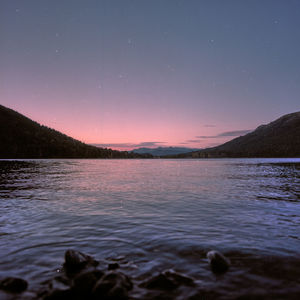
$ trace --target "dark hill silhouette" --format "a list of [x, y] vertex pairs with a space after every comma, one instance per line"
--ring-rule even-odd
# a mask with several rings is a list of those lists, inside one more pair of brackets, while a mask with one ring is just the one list
[[285, 115], [274, 121], [266, 125], [262, 125], [252, 132], [234, 139], [219, 146], [176, 156], [177, 157], [198, 157], [203, 158], [216, 157], [214, 158], [223, 157], [300, 157], [300, 112], [297, 112]]
[[85, 144], [53, 129], [43, 126], [19, 113], [13, 110], [0, 105], [0, 158], [137, 158], [146, 157], [146, 156], [134, 153], [122, 152], [109, 149], [105, 149]]

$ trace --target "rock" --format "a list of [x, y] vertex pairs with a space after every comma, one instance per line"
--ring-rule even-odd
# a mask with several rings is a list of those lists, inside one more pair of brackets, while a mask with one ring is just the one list
[[43, 298], [43, 300], [70, 300], [77, 299], [76, 295], [69, 289], [63, 290], [56, 289], [58, 290], [53, 290], [47, 293]]
[[114, 270], [120, 267], [121, 266], [117, 263], [110, 263], [108, 266], [108, 270]]
[[164, 272], [164, 273], [166, 276], [179, 284], [189, 286], [194, 286], [195, 284], [193, 279], [192, 278], [174, 271], [174, 270], [171, 269]]
[[64, 285], [65, 286], [69, 286], [70, 284], [70, 279], [63, 275], [59, 275], [54, 277], [54, 281], [56, 284], [56, 285], [58, 284], [62, 286]]
[[[209, 289], [200, 288], [193, 294], [186, 299], [189, 300], [200, 300], [198, 299], [205, 300], [209, 300], [224, 299], [224, 294], [214, 290], [215, 289]], [[259, 300], [257, 299], [255, 298], [255, 300]], [[228, 297], [227, 299], [229, 299]], [[241, 300], [240, 298], [239, 300]], [[253, 298], [252, 300], [254, 300]]]
[[171, 290], [175, 289], [181, 285], [193, 286], [195, 285], [193, 279], [184, 275], [178, 273], [173, 270], [167, 270], [153, 277], [149, 280], [141, 284], [141, 286], [150, 289]]
[[65, 276], [59, 275], [51, 279], [49, 279], [40, 283], [45, 286], [46, 286], [48, 290], [54, 290], [59, 289], [57, 290], [65, 289], [70, 286], [71, 282], [72, 281]]
[[128, 299], [128, 291], [132, 289], [133, 285], [129, 277], [124, 274], [120, 272], [115, 272], [111, 271], [111, 272], [106, 273], [97, 283], [94, 288], [92, 294], [95, 299], [103, 299], [107, 300], [120, 299]]
[[70, 288], [71, 280], [62, 274], [58, 275], [53, 278], [45, 280], [46, 281], [41, 282], [41, 286], [39, 290], [36, 293], [39, 299], [43, 299], [51, 296], [54, 299], [59, 296], [59, 295], [64, 293], [64, 291], [69, 289]]
[[214, 273], [219, 274], [224, 273], [229, 269], [230, 265], [230, 260], [227, 258], [221, 253], [217, 251], [213, 250], [207, 253], [207, 257], [212, 270]]
[[0, 289], [5, 291], [7, 292], [16, 293], [20, 293], [26, 290], [28, 286], [28, 282], [20, 278], [8, 277], [0, 281]]
[[76, 273], [86, 267], [91, 266], [96, 266], [100, 263], [94, 259], [90, 256], [78, 251], [72, 250], [67, 250], [65, 253], [65, 260], [64, 267], [67, 274], [69, 274]]
[[101, 271], [96, 269], [92, 270], [90, 270], [82, 272], [75, 277], [73, 281], [73, 285], [72, 289], [76, 295], [90, 296], [94, 287], [99, 279], [105, 274]]
[[171, 290], [176, 289], [179, 285], [175, 282], [163, 274], [161, 272], [160, 274], [151, 278], [147, 281], [141, 284], [142, 287], [149, 289], [150, 289]]

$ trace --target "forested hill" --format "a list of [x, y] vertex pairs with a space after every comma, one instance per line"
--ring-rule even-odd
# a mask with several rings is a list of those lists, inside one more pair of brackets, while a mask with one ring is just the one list
[[122, 152], [109, 149], [103, 149], [93, 146], [85, 144], [55, 130], [39, 124], [36, 122], [13, 110], [0, 105], [0, 158], [138, 158], [146, 156], [134, 153]]
[[266, 125], [262, 125], [252, 132], [232, 140], [219, 146], [176, 156], [177, 157], [211, 158], [228, 157], [300, 157], [300, 112], [297, 112], [285, 115], [274, 121]]

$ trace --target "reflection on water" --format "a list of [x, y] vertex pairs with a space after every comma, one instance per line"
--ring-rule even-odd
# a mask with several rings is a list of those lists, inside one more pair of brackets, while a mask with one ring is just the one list
[[[243, 280], [254, 283], [283, 289], [283, 284], [293, 285], [289, 274], [299, 277], [299, 259], [300, 239], [299, 235], [300, 215], [300, 159], [214, 159], [208, 160], [56, 160], [0, 161], [0, 276], [9, 274], [24, 277], [36, 284], [45, 278], [61, 264], [65, 248], [75, 248], [104, 260], [110, 257], [125, 257], [124, 269], [138, 280], [147, 274], [172, 268], [194, 277], [204, 286], [217, 285], [219, 291], [233, 288]], [[228, 254], [233, 260], [233, 270], [230, 276], [216, 282], [209, 270], [205, 258], [205, 252], [210, 249], [218, 249]], [[273, 272], [267, 258], [276, 257], [278, 269]], [[280, 274], [285, 270], [286, 274], [281, 281]], [[259, 273], [261, 269], [267, 269], [266, 274]]]

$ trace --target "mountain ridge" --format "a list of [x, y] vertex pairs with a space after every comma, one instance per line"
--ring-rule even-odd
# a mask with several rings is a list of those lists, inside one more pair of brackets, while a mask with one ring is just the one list
[[0, 104], [0, 158], [4, 159], [25, 158], [109, 158], [146, 158], [151, 156], [142, 155], [125, 151], [120, 151], [92, 146], [84, 143], [55, 130], [42, 125], [15, 111]]
[[173, 155], [181, 154], [190, 152], [200, 150], [199, 148], [195, 148], [179, 147], [175, 147], [169, 146], [171, 147], [161, 147], [151, 148], [143, 147], [131, 150], [133, 151], [130, 151], [135, 153], [142, 154], [150, 154], [154, 156], [158, 156]]
[[243, 136], [238, 137], [223, 144], [215, 147], [203, 149], [199, 151], [189, 153], [175, 156], [178, 158], [186, 158], [190, 157], [195, 158], [202, 158], [241, 157], [290, 157], [300, 157], [300, 111], [288, 114], [287, 114], [267, 124], [258, 126], [255, 130]]

